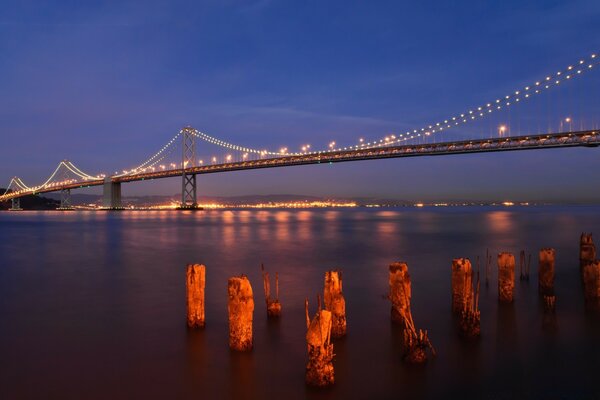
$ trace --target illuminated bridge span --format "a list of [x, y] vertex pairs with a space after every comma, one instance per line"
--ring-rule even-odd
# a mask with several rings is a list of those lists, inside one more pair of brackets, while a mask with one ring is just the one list
[[[558, 133], [538, 135], [449, 142], [430, 144], [407, 145], [312, 153], [208, 165], [192, 166], [184, 168], [135, 173], [102, 178], [84, 175], [82, 180], [72, 180], [62, 183], [33, 188], [24, 188], [7, 193], [0, 197], [0, 201], [15, 199], [27, 195], [57, 191], [63, 192], [78, 188], [104, 185], [104, 207], [115, 209], [121, 208], [121, 183], [181, 176], [183, 180], [182, 207], [196, 207], [196, 175], [264, 168], [284, 167], [313, 164], [321, 164], [378, 159], [491, 152], [559, 148], [578, 147], [578, 146], [593, 147], [600, 146], [600, 131], [584, 131], [570, 133]], [[194, 128], [186, 127], [181, 131], [185, 140], [195, 132]], [[62, 195], [61, 208], [69, 206], [67, 196]], [[73, 165], [67, 161], [62, 161], [65, 167]], [[17, 185], [24, 186], [16, 177]]]
[[[584, 129], [583, 117], [579, 118], [579, 131], [573, 131], [573, 120], [571, 116], [560, 117], [558, 126], [552, 131], [551, 119], [556, 120], [557, 109], [548, 109], [547, 133], [541, 134], [538, 121], [538, 134], [522, 135], [512, 135], [509, 123], [498, 126], [498, 136], [489, 134], [489, 138], [474, 137], [465, 141], [461, 133], [454, 140], [432, 143], [441, 133], [463, 125], [494, 117], [506, 111], [509, 122], [515, 115], [509, 112], [514, 106], [528, 102], [535, 104], [535, 99], [546, 93], [560, 93], [559, 88], [598, 66], [597, 55], [593, 55], [508, 94], [426, 126], [389, 135], [378, 140], [366, 141], [362, 139], [355, 145], [340, 147], [333, 142], [325, 149], [315, 151], [308, 145], [302, 146], [300, 152], [290, 152], [285, 147], [277, 151], [272, 151], [234, 144], [209, 135], [191, 127], [184, 127], [157, 152], [136, 167], [109, 175], [102, 174], [92, 175], [83, 171], [69, 161], [63, 159], [44, 183], [30, 187], [17, 177], [12, 178], [5, 193], [0, 196], [0, 201], [12, 200], [12, 210], [20, 209], [20, 198], [24, 196], [57, 191], [61, 192], [61, 209], [71, 209], [70, 194], [72, 189], [96, 186], [104, 186], [103, 207], [109, 209], [121, 209], [121, 183], [175, 177], [182, 177], [181, 208], [197, 208], [196, 181], [197, 175], [221, 172], [315, 164], [323, 164], [377, 159], [542, 149], [580, 147], [597, 147], [600, 143], [600, 125], [592, 121], [589, 129]], [[223, 149], [230, 154], [218, 158], [214, 156], [202, 159], [197, 153], [196, 142]], [[571, 105], [568, 111], [582, 116], [588, 102], [550, 97], [547, 104], [561, 103]], [[598, 105], [592, 105], [589, 111], [596, 116]], [[532, 121], [532, 114], [523, 115], [525, 121]], [[597, 88], [585, 87], [597, 95]], [[541, 120], [539, 113], [535, 116]], [[531, 132], [535, 129], [524, 129]], [[521, 126], [520, 122], [513, 125]]]

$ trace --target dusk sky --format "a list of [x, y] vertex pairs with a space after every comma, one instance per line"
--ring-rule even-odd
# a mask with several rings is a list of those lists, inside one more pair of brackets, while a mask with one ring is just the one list
[[[324, 149], [331, 140], [343, 145], [356, 145], [359, 136], [371, 141], [394, 132], [416, 129], [507, 94], [600, 50], [600, 2], [596, 0], [574, 1], [503, 1], [375, 2], [319, 1], [284, 2], [262, 1], [202, 1], [185, 3], [173, 1], [107, 2], [3, 2], [0, 14], [0, 188], [16, 174], [31, 185], [43, 182], [60, 160], [67, 158], [88, 173], [111, 173], [136, 166], [157, 151], [186, 124], [216, 137], [248, 147], [278, 150], [283, 145], [295, 151], [305, 143]], [[600, 201], [600, 149], [585, 148], [370, 161], [228, 173], [199, 177], [198, 195], [305, 194], [327, 196], [381, 197], [425, 201], [462, 199], [568, 201]], [[455, 137], [489, 135], [500, 124], [509, 123], [513, 132], [526, 134], [532, 126], [557, 129], [562, 118], [572, 115], [576, 128], [600, 125], [600, 68], [594, 69], [545, 103], [547, 110], [533, 104], [454, 131]], [[181, 180], [173, 179], [124, 185], [122, 194], [172, 194], [180, 192]], [[199, 142], [199, 152], [207, 156], [224, 153]]]

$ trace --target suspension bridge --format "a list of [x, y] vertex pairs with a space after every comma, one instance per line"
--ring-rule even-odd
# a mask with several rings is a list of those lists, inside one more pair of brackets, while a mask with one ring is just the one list
[[[510, 109], [554, 91], [560, 94], [559, 88], [598, 66], [598, 57], [593, 55], [508, 94], [431, 124], [371, 141], [360, 139], [358, 144], [342, 147], [333, 142], [323, 149], [315, 150], [304, 144], [299, 152], [290, 152], [285, 147], [277, 151], [249, 147], [228, 142], [212, 136], [190, 126], [184, 127], [157, 152], [136, 167], [109, 175], [103, 174], [92, 175], [85, 172], [68, 160], [61, 161], [50, 176], [41, 185], [29, 186], [19, 177], [12, 178], [4, 194], [0, 195], [0, 202], [12, 201], [12, 210], [20, 210], [20, 199], [24, 196], [60, 191], [61, 197], [60, 210], [71, 209], [71, 190], [96, 186], [103, 186], [103, 209], [122, 209], [121, 188], [122, 183], [177, 177], [182, 179], [180, 207], [184, 209], [197, 209], [197, 175], [245, 170], [393, 158], [529, 150], [583, 147], [597, 147], [600, 143], [600, 127], [592, 117], [584, 124], [583, 116], [579, 118], [580, 129], [573, 130], [573, 117], [559, 118], [555, 131], [551, 122], [544, 133], [525, 127], [515, 136], [509, 126], [502, 124], [498, 126], [497, 134], [484, 134], [477, 130], [474, 136], [466, 139], [459, 133], [453, 134], [454, 140], [435, 141], [443, 132], [503, 113], [502, 118], [511, 117]], [[224, 156], [203, 158], [196, 152], [198, 142], [224, 149], [230, 153]], [[569, 116], [573, 111], [572, 92], [564, 102], [568, 107]], [[548, 106], [548, 114], [559, 114], [558, 108]], [[597, 104], [592, 106], [591, 114], [597, 115]], [[557, 96], [553, 102], [561, 104], [561, 97]], [[579, 104], [579, 110], [586, 108]]]

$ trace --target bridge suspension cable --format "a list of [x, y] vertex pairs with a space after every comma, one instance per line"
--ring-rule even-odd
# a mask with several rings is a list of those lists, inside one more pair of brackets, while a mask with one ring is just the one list
[[[357, 149], [374, 148], [395, 145], [410, 140], [438, 133], [451, 128], [471, 122], [514, 105], [518, 104], [561, 84], [573, 79], [598, 65], [599, 61], [596, 53], [586, 58], [582, 59], [553, 74], [547, 75], [543, 78], [510, 93], [460, 113], [434, 123], [396, 135], [392, 134], [381, 139], [344, 147], [331, 147], [327, 149], [293, 152], [281, 151], [277, 152], [243, 146], [222, 140], [195, 129], [192, 130], [196, 137], [207, 142], [227, 149], [264, 156], [292, 156], [296, 155], [324, 153]], [[181, 131], [158, 152], [137, 167], [129, 171], [124, 171], [123, 175], [133, 173], [157, 164], [164, 158], [163, 153], [175, 142]]]
[[88, 180], [104, 178], [103, 177], [102, 175], [94, 176], [88, 174], [84, 172], [74, 165], [71, 161], [65, 160], [64, 163], [65, 167], [71, 171], [73, 173], [84, 179], [90, 179]]
[[430, 136], [431, 134], [440, 132], [444, 130], [482, 118], [494, 112], [510, 106], [517, 104], [560, 84], [562, 82], [568, 81], [590, 70], [599, 64], [598, 56], [594, 53], [588, 57], [580, 60], [576, 63], [570, 65], [554, 74], [551, 74], [524, 87], [516, 90], [507, 95], [499, 97], [486, 103], [432, 124], [417, 129], [409, 130], [396, 136], [391, 135], [379, 140], [363, 143], [357, 145], [329, 150], [330, 151], [350, 150], [354, 149], [387, 146], [424, 136]]
[[53, 172], [45, 182], [40, 185], [26, 188], [29, 190], [37, 190], [45, 188], [49, 186], [49, 184], [54, 178], [62, 167], [64, 167], [75, 175], [82, 179], [87, 180], [101, 179], [103, 176], [101, 175], [97, 176], [93, 176], [85, 173], [76, 167], [69, 161], [63, 159], [58, 165]]
[[10, 190], [15, 190], [11, 189], [13, 185], [19, 190], [16, 191], [25, 191], [30, 189], [28, 186], [23, 183], [21, 179], [17, 177], [13, 177], [7, 186], [4, 193], [0, 196], [2, 196], [6, 195], [9, 191]]
[[182, 131], [179, 131], [172, 139], [157, 152], [152, 156], [145, 161], [134, 168], [129, 170], [124, 170], [121, 174], [117, 174], [116, 177], [128, 175], [139, 172], [152, 167], [157, 164], [165, 158], [170, 152], [169, 150], [173, 150], [172, 146], [180, 135]]

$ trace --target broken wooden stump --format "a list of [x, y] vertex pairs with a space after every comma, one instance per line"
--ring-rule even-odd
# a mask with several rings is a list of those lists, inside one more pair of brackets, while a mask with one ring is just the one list
[[403, 262], [396, 262], [389, 265], [389, 283], [390, 289], [389, 298], [392, 303], [391, 317], [393, 322], [398, 322], [402, 328], [402, 338], [403, 360], [409, 363], [423, 363], [427, 361], [427, 351], [429, 348], [435, 357], [435, 350], [428, 337], [427, 330], [416, 329], [410, 309], [411, 285], [407, 264]]
[[345, 300], [342, 291], [342, 273], [338, 270], [333, 271], [328, 271], [325, 273], [324, 288], [324, 301], [325, 309], [332, 312], [332, 337], [337, 338], [344, 336], [346, 333], [346, 325]]
[[593, 262], [596, 258], [596, 249], [593, 240], [592, 233], [582, 233], [580, 239], [580, 266], [582, 267], [589, 262]]
[[552, 295], [554, 291], [555, 260], [555, 250], [552, 248], [544, 248], [539, 251], [538, 285], [539, 292], [544, 295]]
[[280, 317], [282, 308], [278, 298], [279, 293], [278, 276], [277, 272], [275, 275], [275, 299], [271, 299], [270, 284], [270, 280], [269, 273], [264, 270], [264, 266], [261, 264], [261, 268], [263, 276], [263, 285], [264, 289], [265, 301], [267, 309], [267, 314], [268, 318], [276, 318]]
[[452, 264], [452, 312], [459, 314], [463, 312], [471, 302], [472, 290], [472, 267], [469, 259], [461, 258], [453, 259]]
[[504, 302], [513, 302], [513, 293], [515, 282], [515, 258], [513, 254], [509, 253], [500, 253], [497, 258], [498, 266], [498, 293], [499, 301]]
[[404, 325], [405, 319], [409, 316], [410, 312], [411, 286], [407, 263], [401, 262], [394, 262], [389, 267], [389, 285], [390, 289], [389, 298], [392, 304], [391, 311], [391, 320]]
[[333, 349], [333, 345], [330, 340], [332, 331], [333, 316], [330, 311], [319, 309], [314, 318], [310, 321], [308, 307], [308, 300], [305, 300], [305, 309], [307, 328], [306, 336], [308, 351], [308, 361], [306, 368], [305, 380], [307, 385], [319, 387], [331, 386], [334, 382], [334, 368], [332, 363], [334, 356]]
[[205, 326], [205, 272], [206, 268], [204, 265], [194, 264], [188, 264], [186, 274], [187, 313], [187, 325], [191, 328], [200, 328]]
[[[480, 312], [478, 305], [480, 286], [480, 274], [478, 268], [476, 283], [472, 282], [473, 273], [469, 259], [453, 259], [453, 289], [459, 285], [458, 280], [462, 278], [462, 287], [460, 287], [463, 301], [460, 302], [461, 309], [459, 311], [460, 315], [459, 324], [461, 335], [467, 338], [474, 338], [480, 336]], [[462, 274], [454, 275], [455, 270], [463, 270]]]
[[600, 260], [593, 260], [595, 261], [587, 262], [582, 268], [582, 273], [586, 303], [589, 305], [596, 306], [600, 303]]
[[247, 351], [252, 349], [253, 345], [253, 328], [252, 330], [254, 305], [252, 287], [247, 277], [243, 275], [239, 277], [233, 277], [228, 279], [228, 303], [229, 325], [229, 345], [231, 349], [241, 351]]

